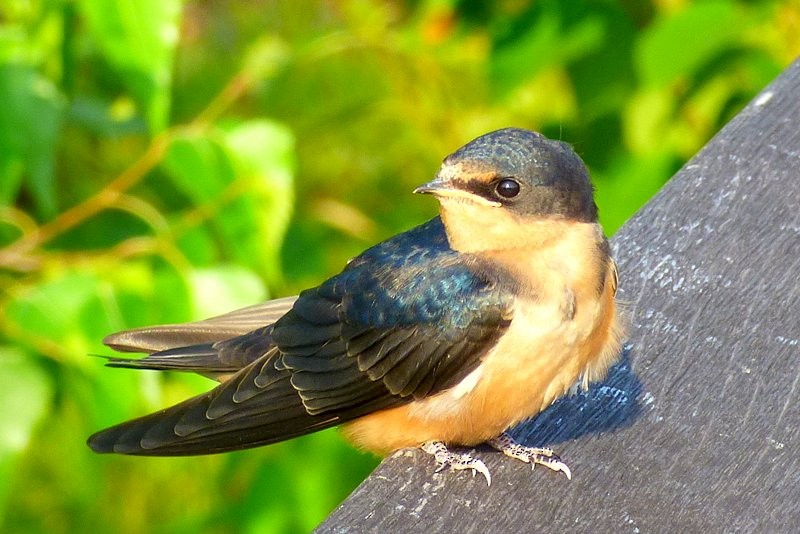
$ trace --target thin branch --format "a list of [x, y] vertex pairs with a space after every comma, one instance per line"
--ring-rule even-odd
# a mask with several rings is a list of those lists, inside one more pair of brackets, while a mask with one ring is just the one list
[[203, 132], [230, 106], [249, 90], [254, 81], [253, 77], [244, 72], [238, 72], [197, 117], [186, 126], [168, 129], [155, 137], [142, 155], [112, 181], [92, 196], [61, 213], [53, 220], [39, 226], [24, 225], [25, 232], [14, 242], [0, 250], [0, 266], [17, 271], [28, 272], [36, 268], [39, 263], [31, 254], [38, 247], [82, 223], [88, 219], [116, 204], [124, 193], [139, 182], [161, 161], [174, 140], [188, 131]]

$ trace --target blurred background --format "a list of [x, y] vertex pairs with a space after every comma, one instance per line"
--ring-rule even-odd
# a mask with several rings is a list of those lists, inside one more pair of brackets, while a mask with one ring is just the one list
[[576, 0], [234, 1], [122, 0], [4, 0], [0, 8], [0, 461], [0, 531], [15, 532], [307, 532], [317, 525], [377, 465], [378, 459], [349, 448], [333, 430], [260, 449], [210, 457], [167, 459], [93, 455], [83, 442], [99, 428], [160, 408], [213, 386], [201, 377], [107, 369], [95, 355], [111, 353], [99, 341], [109, 332], [142, 325], [198, 319], [273, 297], [293, 294], [339, 271], [347, 260], [371, 244], [420, 223], [437, 213], [435, 200], [410, 194], [414, 187], [430, 179], [444, 156], [481, 133], [507, 126], [528, 127], [573, 144], [591, 169], [604, 226], [609, 236], [753, 97], [800, 53], [800, 1]]

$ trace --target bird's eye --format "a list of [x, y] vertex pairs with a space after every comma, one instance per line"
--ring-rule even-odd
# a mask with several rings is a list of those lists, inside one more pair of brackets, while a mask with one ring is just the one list
[[498, 181], [495, 186], [495, 190], [496, 194], [503, 198], [508, 199], [516, 197], [520, 192], [520, 185], [515, 179], [505, 178]]

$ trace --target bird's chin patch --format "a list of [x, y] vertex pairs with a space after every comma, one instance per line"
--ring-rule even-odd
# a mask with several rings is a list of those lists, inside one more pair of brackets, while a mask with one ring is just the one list
[[441, 217], [445, 227], [451, 248], [460, 252], [471, 253], [504, 248], [508, 244], [520, 238], [513, 233], [518, 230], [518, 225], [511, 214], [507, 210], [497, 209], [493, 206], [471, 201], [471, 197], [440, 197]]

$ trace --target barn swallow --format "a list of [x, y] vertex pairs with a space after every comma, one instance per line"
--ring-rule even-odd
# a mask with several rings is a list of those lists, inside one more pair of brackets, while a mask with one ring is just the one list
[[621, 331], [614, 299], [618, 274], [600, 225], [586, 166], [568, 145], [525, 129], [507, 128], [480, 136], [446, 158], [435, 178], [414, 191], [435, 196], [440, 204], [440, 216], [372, 247], [350, 261], [341, 273], [297, 296], [275, 300], [199, 322], [143, 328], [109, 335], [103, 342], [117, 351], [149, 353], [142, 359], [110, 358], [107, 366], [196, 372], [221, 381], [213, 390], [166, 409], [98, 432], [87, 441], [95, 452], [161, 456], [209, 454], [266, 445], [337, 425], [359, 447], [381, 454], [416, 446], [433, 455], [439, 470], [447, 466], [479, 472], [492, 482], [485, 464], [470, 454], [450, 450], [448, 446], [472, 446], [485, 442], [515, 458], [572, 475], [567, 465], [550, 450], [521, 446], [504, 433], [508, 428], [540, 412], [573, 387], [602, 377], [619, 354]]

